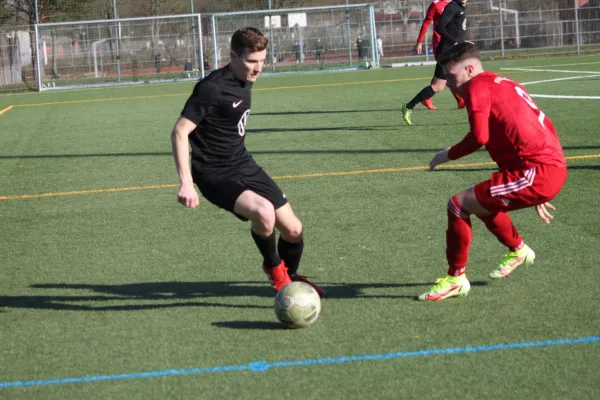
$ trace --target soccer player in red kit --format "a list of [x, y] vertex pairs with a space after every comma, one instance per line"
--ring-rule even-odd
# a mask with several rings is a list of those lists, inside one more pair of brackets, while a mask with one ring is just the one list
[[466, 156], [484, 146], [499, 168], [489, 179], [451, 197], [448, 203], [448, 228], [446, 233], [448, 270], [447, 276], [437, 280], [435, 285], [426, 293], [419, 296], [420, 300], [436, 301], [455, 296], [466, 296], [471, 288], [465, 272], [472, 235], [470, 214], [477, 216], [508, 250], [499, 265], [489, 275], [490, 279], [507, 277], [517, 266], [534, 263], [535, 252], [526, 245], [509, 217], [508, 212], [534, 206], [539, 217], [548, 224], [553, 217], [547, 209], [556, 210], [549, 202], [559, 193], [567, 178], [567, 168], [561, 145], [553, 124], [534, 102], [523, 86], [511, 80], [483, 70], [480, 54], [472, 43], [465, 42], [454, 46], [439, 56], [438, 62], [447, 74], [447, 84], [464, 97], [469, 117], [470, 131], [461, 142], [436, 154], [429, 165], [431, 171], [440, 164]]
[[[454, 0], [433, 0], [427, 10], [425, 18], [422, 24], [415, 48], [418, 55], [422, 54], [422, 44], [426, 33], [431, 22], [433, 21], [434, 30], [432, 36], [432, 46], [434, 57], [437, 61], [437, 47], [441, 40], [441, 36], [435, 29], [442, 15], [444, 8]], [[433, 104], [431, 98], [428, 98], [421, 102], [426, 107], [431, 110], [437, 109]], [[464, 108], [464, 103], [461, 97], [453, 92], [459, 108]]]

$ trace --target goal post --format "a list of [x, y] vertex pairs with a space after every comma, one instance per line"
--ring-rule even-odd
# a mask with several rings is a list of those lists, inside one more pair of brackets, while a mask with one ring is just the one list
[[34, 26], [37, 46], [37, 81], [39, 91], [58, 89], [132, 84], [148, 82], [164, 82], [178, 80], [196, 80], [204, 76], [205, 63], [203, 48], [201, 14], [196, 14], [183, 15], [49, 23], [42, 23]]
[[355, 4], [349, 5], [279, 9], [216, 13], [211, 15], [212, 51], [214, 59], [219, 59], [220, 54], [229, 51], [231, 35], [239, 28], [250, 26], [260, 29], [269, 39], [269, 45], [267, 49], [267, 61], [263, 73], [304, 72], [314, 72], [326, 70], [372, 67], [378, 65], [374, 9], [372, 4]]

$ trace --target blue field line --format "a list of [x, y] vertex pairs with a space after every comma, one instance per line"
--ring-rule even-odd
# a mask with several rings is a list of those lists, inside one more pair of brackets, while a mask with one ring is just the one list
[[418, 357], [447, 354], [454, 354], [473, 353], [506, 350], [579, 344], [600, 342], [600, 335], [573, 339], [563, 339], [542, 341], [487, 345], [471, 347], [446, 348], [414, 351], [340, 357], [277, 362], [271, 363], [264, 361], [256, 361], [248, 364], [187, 369], [181, 370], [172, 369], [166, 370], [110, 375], [101, 375], [81, 377], [61, 378], [46, 380], [37, 380], [6, 382], [0, 382], [0, 389], [34, 386], [41, 386], [76, 383], [160, 377], [241, 371], [264, 372], [274, 368], [321, 365], [328, 364], [337, 364], [360, 361], [371, 361], [395, 359], [399, 358]]

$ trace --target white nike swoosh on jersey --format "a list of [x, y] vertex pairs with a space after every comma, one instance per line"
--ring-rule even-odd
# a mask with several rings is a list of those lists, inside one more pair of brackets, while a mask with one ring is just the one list
[[240, 102], [234, 102], [233, 104], [233, 108], [237, 108], [242, 102], [242, 100], [238, 101]]

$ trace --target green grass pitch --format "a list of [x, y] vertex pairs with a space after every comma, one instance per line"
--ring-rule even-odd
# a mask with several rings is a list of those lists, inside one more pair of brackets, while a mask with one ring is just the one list
[[[467, 117], [447, 91], [435, 96], [436, 112], [416, 107], [411, 128], [402, 123], [399, 107], [429, 82], [434, 67], [405, 68], [261, 78], [255, 86], [246, 139], [247, 148], [281, 186], [305, 226], [306, 248], [300, 271], [323, 284], [331, 296], [323, 301], [320, 319], [309, 329], [284, 330], [273, 315], [273, 294], [262, 273], [259, 258], [246, 225], [202, 199], [198, 210], [185, 210], [176, 202], [177, 178], [170, 148], [170, 131], [194, 83], [183, 83], [0, 96], [0, 119], [0, 339], [0, 399], [99, 399], [234, 398], [238, 399], [561, 398], [598, 398], [600, 345], [596, 342], [567, 345], [370, 359], [361, 356], [592, 337], [600, 334], [598, 296], [600, 145], [598, 108], [600, 88], [600, 55], [571, 58], [538, 59], [487, 63], [486, 68], [528, 84], [530, 94], [562, 96], [557, 98], [534, 97], [538, 105], [555, 124], [569, 160], [569, 180], [554, 203], [558, 211], [548, 227], [529, 209], [511, 214], [524, 239], [537, 253], [536, 265], [516, 270], [511, 278], [492, 282], [486, 278], [505, 250], [477, 219], [467, 274], [473, 285], [468, 298], [426, 304], [412, 300], [445, 273], [446, 200], [453, 194], [488, 177], [494, 168], [483, 151], [429, 174], [424, 168], [436, 151], [459, 141], [468, 130]], [[344, 358], [357, 357], [354, 361], [302, 363], [262, 371], [219, 367]], [[147, 372], [212, 368], [216, 370], [163, 376], [143, 376]], [[8, 383], [40, 380], [43, 384], [17, 387]], [[74, 382], [51, 382], [51, 379], [83, 378]], [[588, 96], [596, 99], [572, 99], [564, 96]]]

